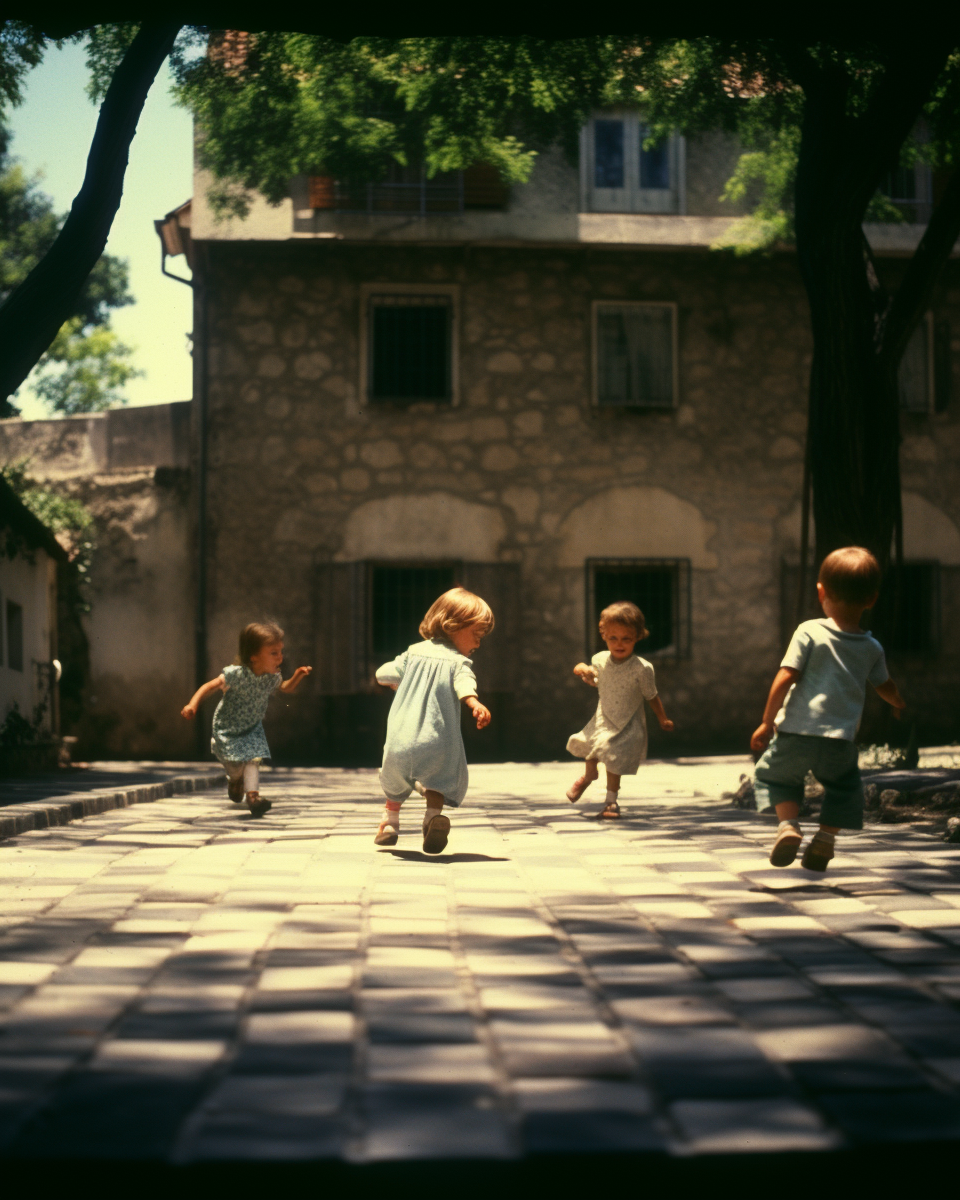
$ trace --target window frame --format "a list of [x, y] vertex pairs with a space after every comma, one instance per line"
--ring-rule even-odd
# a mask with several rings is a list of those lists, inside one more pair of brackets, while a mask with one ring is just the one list
[[[427, 404], [445, 409], [460, 407], [459, 360], [460, 288], [457, 284], [362, 283], [359, 289], [359, 405], [365, 410], [390, 409], [405, 409], [413, 405]], [[372, 364], [373, 340], [370, 326], [371, 300], [376, 295], [446, 296], [450, 303], [450, 400], [438, 400], [434, 398], [399, 400], [373, 400], [368, 392], [372, 383]]]
[[[463, 575], [463, 559], [436, 558], [422, 559], [387, 559], [380, 558], [362, 560], [365, 577], [365, 588], [364, 607], [365, 614], [363, 638], [364, 650], [368, 671], [377, 669], [385, 663], [391, 661], [390, 657], [382, 658], [374, 653], [374, 606], [373, 602], [374, 582], [374, 572], [378, 568], [420, 570], [425, 569], [452, 569], [453, 577], [452, 587], [459, 586]], [[419, 635], [414, 630], [414, 637]]]
[[936, 411], [936, 377], [935, 326], [932, 309], [924, 313], [918, 326], [911, 338], [925, 326], [926, 358], [926, 402], [923, 408], [915, 408], [904, 405], [900, 397], [900, 385], [899, 366], [897, 375], [898, 397], [898, 408], [901, 413], [922, 417], [927, 416]]
[[[642, 147], [641, 133], [646, 124], [642, 114], [635, 109], [619, 108], [592, 114], [580, 131], [580, 169], [581, 211], [588, 213], [629, 214], [655, 216], [686, 215], [686, 138], [676, 129], [668, 139], [670, 159], [671, 185], [669, 189], [644, 189], [640, 187], [640, 155]], [[597, 189], [595, 185], [595, 124], [596, 120], [618, 120], [624, 122], [624, 177], [625, 185], [623, 189]], [[654, 207], [642, 200], [646, 193], [665, 191], [672, 198], [669, 208]], [[623, 191], [625, 203], [620, 207], [611, 207], [610, 203], [598, 204], [597, 191], [607, 192]]]
[[616, 557], [589, 558], [585, 560], [585, 643], [588, 662], [597, 651], [596, 644], [597, 634], [595, 572], [597, 568], [612, 568], [673, 567], [675, 584], [673, 600], [674, 644], [645, 654], [642, 641], [637, 643], [635, 652], [652, 662], [667, 663], [678, 663], [692, 658], [692, 571], [690, 558], [676, 556], [664, 557], [647, 556], [634, 558]]
[[[679, 370], [679, 305], [673, 301], [625, 301], [602, 299], [594, 299], [591, 303], [591, 409], [598, 411], [622, 411], [640, 413], [674, 413], [680, 404]], [[639, 404], [601, 404], [599, 393], [599, 350], [600, 346], [598, 322], [600, 310], [604, 308], [669, 308], [671, 312], [671, 334], [672, 398], [670, 406]]]

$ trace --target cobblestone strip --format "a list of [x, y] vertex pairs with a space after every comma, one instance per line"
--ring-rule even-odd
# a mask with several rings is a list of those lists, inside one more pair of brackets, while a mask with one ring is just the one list
[[210, 771], [202, 774], [178, 776], [159, 783], [141, 785], [119, 790], [113, 789], [64, 797], [54, 803], [34, 802], [18, 805], [8, 805], [0, 808], [0, 841], [31, 831], [65, 825], [73, 821], [115, 809], [128, 807], [135, 804], [153, 802], [168, 797], [215, 788], [223, 779], [222, 771]]

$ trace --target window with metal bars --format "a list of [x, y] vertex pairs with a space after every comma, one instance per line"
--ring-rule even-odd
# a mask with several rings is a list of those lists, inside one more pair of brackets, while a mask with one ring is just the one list
[[368, 313], [368, 397], [370, 401], [409, 403], [419, 401], [452, 402], [452, 298], [446, 294], [388, 293], [369, 296]]
[[599, 617], [604, 608], [617, 601], [629, 601], [637, 605], [643, 613], [650, 636], [637, 644], [636, 652], [647, 658], [685, 658], [690, 654], [690, 564], [688, 559], [595, 559], [587, 561], [586, 634], [587, 654], [591, 655], [605, 648], [598, 629]]
[[392, 564], [371, 564], [369, 577], [371, 650], [374, 661], [379, 664], [395, 657], [410, 645], [420, 640], [419, 625], [428, 609], [438, 597], [455, 585], [457, 576], [457, 565], [452, 563], [400, 565]]

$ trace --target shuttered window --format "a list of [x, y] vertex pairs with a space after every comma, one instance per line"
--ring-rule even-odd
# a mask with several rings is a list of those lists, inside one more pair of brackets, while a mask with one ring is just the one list
[[368, 302], [368, 399], [372, 402], [412, 403], [418, 401], [451, 402], [453, 397], [452, 382], [452, 340], [453, 306], [451, 296], [444, 294], [388, 293], [370, 295]]
[[617, 601], [628, 601], [637, 605], [643, 613], [650, 636], [637, 644], [636, 652], [644, 657], [683, 658], [690, 654], [690, 565], [688, 559], [596, 559], [587, 561], [586, 643], [589, 656], [605, 648], [598, 629], [599, 617], [604, 608]]
[[370, 637], [372, 657], [378, 664], [392, 659], [420, 638], [418, 628], [427, 610], [438, 597], [454, 586], [458, 570], [454, 564], [423, 565], [370, 564]]
[[670, 303], [642, 303], [614, 304], [601, 302], [594, 305], [595, 403], [601, 407], [615, 407], [669, 409], [675, 405], [677, 396], [676, 306]]

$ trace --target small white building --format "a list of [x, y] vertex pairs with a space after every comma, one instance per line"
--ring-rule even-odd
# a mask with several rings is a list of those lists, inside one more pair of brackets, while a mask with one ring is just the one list
[[0, 475], [0, 730], [15, 705], [26, 720], [37, 723], [37, 732], [42, 740], [58, 734], [57, 682], [60, 674], [57, 656], [57, 562], [67, 562], [67, 555], [50, 530], [22, 503], [5, 479]]

